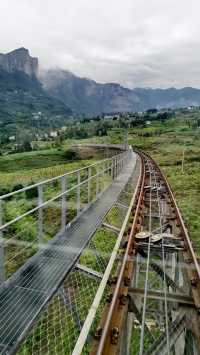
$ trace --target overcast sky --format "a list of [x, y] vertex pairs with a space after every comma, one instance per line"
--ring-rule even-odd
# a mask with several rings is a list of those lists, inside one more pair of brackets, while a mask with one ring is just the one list
[[129, 87], [165, 87], [174, 86], [178, 87], [189, 86], [200, 87], [200, 0], [194, 0], [47, 0], [0, 0], [0, 52], [7, 52], [19, 47], [24, 46], [30, 50], [31, 55], [39, 57], [40, 67], [47, 68], [57, 66], [71, 71], [78, 75], [91, 78], [101, 82], [117, 82]]

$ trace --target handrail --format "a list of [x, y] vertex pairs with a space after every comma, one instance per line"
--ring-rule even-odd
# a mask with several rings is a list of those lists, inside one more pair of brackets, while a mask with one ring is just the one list
[[[65, 195], [71, 192], [77, 188], [77, 186], [81, 186], [94, 178], [98, 176], [98, 174], [96, 174], [85, 180], [65, 191], [44, 202], [36, 207], [19, 216], [7, 223], [1, 226], [0, 227], [0, 232], [4, 230], [4, 229], [17, 222], [40, 209], [45, 207], [56, 200]], [[106, 169], [101, 172], [103, 173], [109, 170], [110, 168]], [[37, 186], [39, 186], [38, 184]]]
[[47, 179], [34, 184], [30, 185], [18, 190], [0, 196], [0, 200], [3, 200], [19, 193], [21, 193], [36, 187], [47, 184], [60, 179], [63, 177], [68, 176], [73, 174], [77, 174], [77, 173], [88, 169], [96, 166], [102, 163], [104, 163], [108, 161], [112, 161], [115, 157], [120, 157], [125, 152], [118, 154], [113, 156], [113, 157], [104, 159], [92, 164], [86, 166], [79, 169], [74, 170], [61, 175], [59, 175], [50, 179]]
[[19, 193], [20, 193], [24, 192], [33, 188], [42, 186], [50, 182], [61, 179], [64, 177], [75, 174], [77, 175], [79, 173], [84, 170], [88, 170], [101, 164], [102, 165], [108, 162], [112, 162], [111, 163], [107, 168], [100, 171], [93, 175], [88, 177], [82, 181], [68, 189], [65, 190], [48, 200], [38, 204], [37, 206], [24, 213], [20, 215], [8, 222], [4, 224], [0, 225], [0, 232], [4, 231], [6, 228], [26, 217], [35, 212], [45, 207], [56, 200], [79, 188], [93, 179], [98, 178], [99, 175], [103, 174], [112, 169], [113, 162], [114, 160], [118, 161], [118, 165], [121, 160], [126, 156], [127, 152], [123, 152], [110, 158], [105, 159], [97, 162], [88, 166], [84, 167], [51, 179], [46, 180], [18, 190], [2, 196], [0, 196], [0, 202]]
[[[45, 180], [10, 193], [0, 197], [0, 251], [2, 256], [0, 259], [0, 284], [4, 282], [6, 278], [4, 260], [6, 235], [13, 232], [9, 228], [9, 227], [29, 216], [34, 216], [34, 222], [38, 223], [34, 231], [34, 236], [36, 243], [40, 244], [44, 241], [46, 224], [45, 223], [45, 212], [44, 210], [46, 206], [51, 206], [52, 203], [57, 200], [56, 205], [60, 210], [61, 212], [59, 216], [60, 221], [56, 227], [56, 235], [65, 232], [66, 228], [80, 216], [85, 210], [91, 206], [122, 172], [124, 167], [128, 162], [128, 158], [133, 150], [129, 149], [119, 154], [116, 154], [109, 158], [101, 160], [95, 163], [50, 179]], [[4, 211], [6, 211], [7, 206], [7, 202], [6, 198], [9, 198], [26, 191], [33, 189], [33, 188], [37, 188], [37, 193], [25, 210], [26, 211], [16, 211], [16, 215], [4, 221]], [[52, 187], [50, 196], [45, 197], [45, 186], [49, 183], [55, 181], [59, 181], [59, 190], [55, 189]], [[73, 216], [71, 217], [68, 214], [68, 207], [72, 200], [74, 204], [73, 211]], [[67, 180], [67, 176], [73, 176], [73, 182], [71, 178]], [[21, 195], [20, 200], [27, 197], [25, 196]], [[109, 176], [111, 178], [105, 180], [105, 176]], [[83, 197], [83, 185], [84, 187], [84, 200]], [[73, 191], [73, 196], [70, 195]], [[80, 173], [83, 171], [84, 175]], [[94, 185], [90, 183], [93, 181]], [[69, 220], [66, 218], [69, 216]]]

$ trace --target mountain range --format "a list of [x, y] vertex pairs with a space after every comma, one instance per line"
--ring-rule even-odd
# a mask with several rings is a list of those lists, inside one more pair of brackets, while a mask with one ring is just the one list
[[111, 83], [101, 84], [86, 78], [81, 78], [71, 73], [71, 72], [58, 69], [54, 69], [41, 74], [40, 79], [45, 90], [52, 96], [60, 100], [76, 112], [88, 114], [119, 112], [123, 112], [144, 111], [151, 108], [169, 108], [193, 106], [200, 106], [200, 90], [188, 87], [181, 89], [170, 88], [168, 89], [161, 89], [141, 88], [129, 89], [115, 83]]
[[103, 84], [87, 78], [81, 78], [68, 71], [60, 69], [53, 69], [40, 72], [37, 58], [31, 57], [28, 50], [24, 48], [20, 48], [6, 54], [0, 54], [0, 122], [1, 132], [14, 132], [18, 126], [45, 128], [52, 128], [62, 126], [67, 118], [78, 114], [94, 115], [104, 113], [143, 111], [152, 108], [169, 108], [191, 106], [200, 106], [200, 90], [188, 87], [181, 89], [170, 88], [168, 89], [152, 89], [141, 88], [129, 89], [115, 83], [109, 83]]

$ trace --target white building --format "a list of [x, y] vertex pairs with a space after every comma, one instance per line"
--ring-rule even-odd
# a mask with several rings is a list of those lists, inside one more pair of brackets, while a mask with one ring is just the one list
[[53, 131], [51, 132], [50, 133], [50, 137], [52, 138], [56, 138], [58, 135], [57, 131]]

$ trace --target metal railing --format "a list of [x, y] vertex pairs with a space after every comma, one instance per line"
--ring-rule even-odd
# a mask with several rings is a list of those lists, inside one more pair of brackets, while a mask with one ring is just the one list
[[[45, 243], [54, 236], [64, 232], [66, 228], [102, 194], [118, 176], [127, 162], [129, 158], [130, 151], [126, 151], [112, 157], [79, 169], [23, 188], [4, 195], [0, 197], [0, 283], [4, 282], [10, 275], [14, 272]], [[53, 230], [48, 233], [44, 230], [52, 227]], [[16, 216], [11, 213], [15, 206]], [[32, 228], [30, 232], [28, 228]]]

